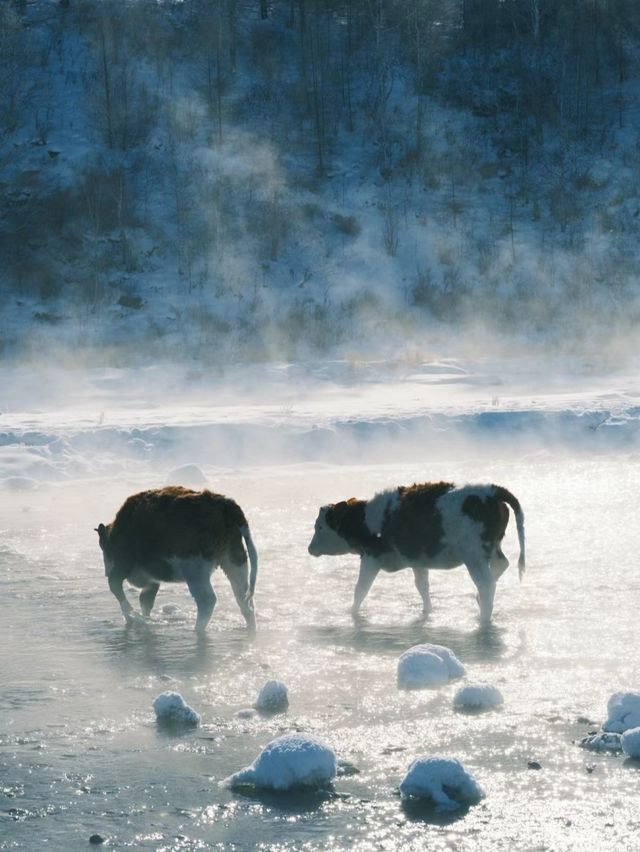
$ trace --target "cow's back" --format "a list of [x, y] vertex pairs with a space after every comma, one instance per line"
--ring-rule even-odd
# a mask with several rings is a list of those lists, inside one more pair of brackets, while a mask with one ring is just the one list
[[433, 558], [441, 551], [444, 533], [441, 514], [436, 503], [440, 498], [454, 489], [454, 484], [447, 482], [417, 484], [399, 488], [397, 502], [392, 511], [387, 514], [382, 529], [382, 538], [391, 546], [409, 559]]
[[118, 512], [111, 528], [111, 540], [115, 556], [140, 565], [173, 557], [187, 558], [198, 555], [213, 561], [220, 553], [227, 551], [239, 558], [233, 561], [242, 561], [244, 554], [239, 529], [247, 524], [241, 509], [233, 500], [206, 490], [198, 492], [175, 485], [166, 488], [144, 491], [129, 497]]

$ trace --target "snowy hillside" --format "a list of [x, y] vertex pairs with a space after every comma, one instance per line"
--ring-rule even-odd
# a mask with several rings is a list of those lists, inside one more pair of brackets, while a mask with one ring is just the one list
[[53, 350], [61, 360], [81, 356], [118, 363], [150, 357], [194, 355], [209, 362], [308, 357], [316, 352], [357, 350], [380, 353], [453, 330], [464, 342], [504, 335], [575, 351], [599, 347], [620, 359], [637, 345], [640, 200], [637, 131], [640, 123], [639, 24], [634, 2], [564, 3], [359, 0], [312, 4], [304, 0], [151, 2], [147, 0], [7, 0], [0, 10], [0, 156], [2, 280], [1, 351], [6, 357]]

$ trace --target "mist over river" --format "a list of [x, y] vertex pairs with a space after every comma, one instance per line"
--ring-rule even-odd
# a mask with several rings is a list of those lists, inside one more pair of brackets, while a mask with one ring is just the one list
[[[15, 404], [2, 412], [0, 516], [1, 662], [0, 697], [0, 849], [82, 849], [98, 833], [107, 849], [194, 850], [635, 849], [640, 823], [640, 764], [621, 755], [586, 751], [577, 742], [605, 720], [607, 699], [618, 690], [640, 690], [638, 651], [638, 500], [637, 399], [629, 389], [602, 389], [601, 399], [564, 395], [558, 404], [528, 391], [506, 405], [505, 391], [449, 373], [451, 397], [408, 400], [396, 419], [422, 416], [408, 452], [406, 423], [393, 434], [391, 410], [369, 407], [358, 421], [336, 401], [364, 394], [365, 383], [333, 385], [332, 405], [317, 389], [315, 415], [277, 397], [281, 425], [244, 403], [244, 417], [226, 415], [226, 429], [242, 434], [242, 453], [233, 458], [231, 437], [222, 452], [211, 437], [221, 418], [200, 416], [201, 431], [177, 442], [162, 428], [191, 429], [198, 419], [191, 408], [181, 415], [153, 406], [118, 422], [102, 398], [81, 411], [75, 399], [65, 409], [44, 403], [39, 411]], [[480, 631], [474, 587], [465, 568], [430, 572], [434, 613], [423, 622], [411, 571], [379, 576], [356, 622], [349, 612], [357, 571], [357, 556], [311, 558], [306, 551], [319, 505], [352, 496], [367, 497], [390, 485], [440, 479], [504, 484], [519, 498], [526, 516], [527, 572], [518, 582], [516, 526], [511, 518], [502, 548], [512, 563], [499, 582], [492, 627]], [[172, 468], [188, 461], [199, 465], [210, 488], [235, 498], [247, 515], [260, 557], [256, 599], [258, 634], [249, 637], [227, 580], [218, 570], [212, 578], [218, 602], [205, 639], [194, 635], [195, 607], [184, 585], [162, 585], [150, 620], [127, 626], [107, 585], [94, 527], [110, 521], [128, 493], [167, 482]], [[342, 767], [329, 794], [241, 794], [219, 787], [219, 781], [253, 761], [267, 741], [292, 730], [316, 735], [333, 747]], [[413, 758], [430, 753], [458, 758], [485, 789], [486, 799], [470, 808], [446, 814], [404, 803], [397, 788]], [[451, 648], [468, 670], [466, 680], [426, 690], [400, 691], [395, 682], [399, 654], [421, 641]], [[158, 728], [151, 703], [165, 690], [178, 691], [202, 717], [200, 728], [174, 733]], [[463, 682], [493, 683], [504, 696], [503, 708], [480, 714], [455, 712], [451, 698]], [[242, 715], [269, 679], [281, 680], [289, 687], [289, 710], [276, 716]], [[534, 409], [559, 431], [552, 444], [522, 426]], [[271, 428], [278, 457], [269, 457], [266, 438], [252, 454], [246, 424], [264, 436]], [[492, 440], [477, 437], [482, 416], [506, 423]], [[318, 429], [334, 439], [309, 460], [303, 456]], [[347, 425], [360, 452], [350, 460], [337, 450]], [[433, 378], [434, 394], [442, 394], [442, 372], [422, 373]], [[122, 449], [125, 432], [134, 443], [127, 454]], [[284, 458], [288, 435], [295, 452]], [[390, 400], [380, 385], [375, 400]]]

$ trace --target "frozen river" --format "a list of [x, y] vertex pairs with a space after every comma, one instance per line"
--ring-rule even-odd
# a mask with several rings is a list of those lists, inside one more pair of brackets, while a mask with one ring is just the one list
[[[213, 464], [211, 453], [189, 441], [189, 459], [201, 464], [213, 489], [235, 497], [247, 514], [261, 558], [257, 590], [258, 633], [249, 638], [225, 577], [213, 575], [218, 603], [205, 641], [194, 635], [194, 605], [183, 586], [162, 587], [150, 623], [126, 627], [106, 584], [94, 527], [111, 519], [124, 498], [139, 487], [161, 484], [172, 462], [187, 460], [127, 424], [129, 438], [147, 445], [110, 478], [102, 468], [119, 447], [57, 413], [19, 411], [4, 416], [6, 486], [0, 493], [0, 587], [2, 591], [0, 709], [0, 849], [80, 849], [95, 832], [107, 839], [104, 848], [169, 850], [624, 849], [635, 848], [640, 827], [640, 765], [621, 756], [584, 751], [576, 742], [605, 719], [608, 696], [619, 690], [639, 690], [638, 613], [640, 602], [638, 491], [640, 465], [635, 432], [608, 445], [545, 448], [525, 435], [506, 453], [501, 436], [494, 446], [475, 453], [472, 433], [448, 455], [441, 440], [408, 458], [400, 437], [386, 434], [388, 456], [352, 464], [342, 458], [285, 464]], [[519, 497], [526, 515], [528, 571], [518, 583], [516, 527], [511, 517], [503, 548], [512, 564], [498, 585], [493, 627], [479, 631], [475, 590], [464, 568], [432, 573], [433, 615], [423, 623], [411, 572], [379, 576], [356, 623], [348, 613], [358, 565], [354, 556], [313, 559], [306, 550], [319, 504], [351, 496], [366, 497], [388, 485], [438, 479], [497, 482]], [[330, 744], [347, 767], [330, 796], [240, 795], [218, 787], [218, 781], [251, 762], [270, 739], [291, 730], [314, 733]], [[424, 640], [449, 646], [467, 667], [467, 681], [489, 681], [504, 695], [504, 708], [477, 716], [453, 711], [452, 697], [460, 682], [430, 690], [403, 692], [396, 687], [396, 663], [402, 651]], [[412, 759], [428, 752], [459, 758], [485, 789], [487, 796], [478, 806], [447, 816], [404, 806], [396, 790]], [[175, 689], [203, 716], [201, 728], [175, 736], [158, 729], [151, 705], [156, 694]], [[270, 718], [237, 716], [272, 677], [288, 684], [289, 712]], [[33, 449], [47, 445], [47, 475], [37, 480]], [[72, 477], [80, 459], [93, 466], [92, 476]], [[586, 413], [597, 424], [606, 420], [601, 407]], [[613, 429], [631, 418], [619, 405]], [[153, 431], [165, 421], [155, 409]]]

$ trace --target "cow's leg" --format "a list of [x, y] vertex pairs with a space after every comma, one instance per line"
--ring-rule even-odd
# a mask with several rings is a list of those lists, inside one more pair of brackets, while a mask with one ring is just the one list
[[357, 614], [373, 583], [379, 571], [378, 564], [364, 556], [361, 560], [359, 574], [354, 593], [354, 598], [351, 611], [353, 615]]
[[149, 616], [153, 608], [156, 596], [160, 587], [160, 583], [151, 583], [141, 591], [139, 596], [139, 600], [141, 611], [144, 616]]
[[127, 599], [123, 589], [123, 578], [111, 574], [108, 579], [109, 588], [119, 602], [122, 613], [128, 623], [132, 622], [132, 614], [133, 608]]
[[496, 584], [490, 565], [488, 561], [466, 562], [469, 573], [478, 590], [478, 601], [480, 609], [480, 621], [483, 626], [488, 625], [491, 620]]
[[246, 561], [236, 565], [233, 561], [224, 559], [221, 564], [223, 570], [230, 582], [235, 598], [247, 624], [247, 628], [251, 631], [255, 631], [256, 627], [256, 622], [254, 608], [253, 599], [247, 600], [249, 590], [248, 565]]
[[502, 551], [499, 544], [494, 549], [490, 559], [491, 569], [494, 577], [497, 581], [508, 567], [509, 565], [509, 561]]
[[415, 586], [421, 596], [423, 604], [423, 613], [426, 617], [431, 611], [432, 607], [429, 589], [429, 572], [427, 568], [413, 568]]
[[210, 581], [210, 565], [204, 562], [191, 566], [188, 570], [183, 569], [188, 588], [196, 603], [197, 609], [197, 616], [195, 630], [199, 633], [204, 633], [212, 615], [217, 600]]

